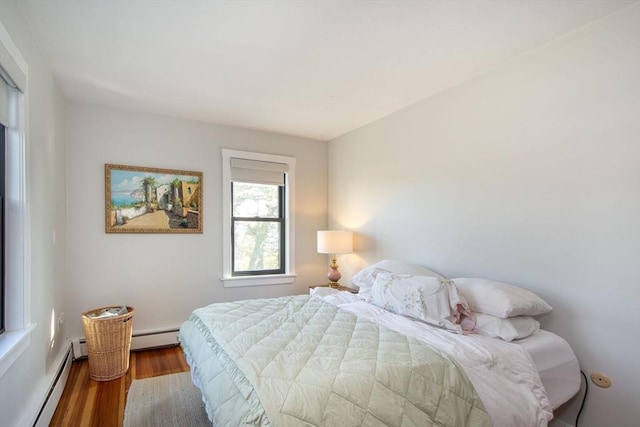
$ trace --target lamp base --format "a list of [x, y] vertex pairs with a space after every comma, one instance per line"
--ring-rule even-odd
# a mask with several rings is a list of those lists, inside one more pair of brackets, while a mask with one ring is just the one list
[[340, 272], [338, 270], [338, 266], [336, 262], [337, 261], [335, 255], [333, 257], [332, 263], [329, 267], [329, 270], [327, 276], [328, 279], [330, 284], [335, 283], [337, 286], [337, 282], [340, 280], [341, 276]]
[[338, 282], [332, 281], [330, 281], [327, 285], [332, 288], [340, 288], [341, 286]]

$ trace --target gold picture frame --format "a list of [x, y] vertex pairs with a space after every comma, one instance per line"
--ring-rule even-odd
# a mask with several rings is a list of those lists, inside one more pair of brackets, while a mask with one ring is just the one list
[[105, 233], [203, 233], [203, 205], [202, 201], [203, 189], [203, 176], [202, 172], [109, 164], [105, 164]]

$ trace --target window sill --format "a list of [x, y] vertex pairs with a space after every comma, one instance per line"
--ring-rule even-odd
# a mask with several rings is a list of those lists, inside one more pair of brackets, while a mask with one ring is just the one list
[[31, 332], [35, 329], [36, 324], [32, 323], [27, 328], [16, 331], [5, 332], [0, 338], [0, 377], [2, 377], [5, 373], [27, 348], [30, 343]]
[[224, 277], [221, 279], [225, 288], [234, 287], [263, 286], [268, 285], [278, 285], [293, 284], [297, 275], [293, 274], [280, 274], [276, 275], [251, 276], [231, 277]]

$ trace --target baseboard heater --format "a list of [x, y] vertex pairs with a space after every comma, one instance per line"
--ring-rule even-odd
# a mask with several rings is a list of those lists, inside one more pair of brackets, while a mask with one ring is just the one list
[[[174, 328], [149, 331], [135, 331], [132, 333], [131, 350], [142, 350], [179, 344], [178, 343], [177, 337], [179, 328]], [[86, 340], [83, 336], [78, 338], [72, 339], [74, 359], [87, 357], [88, 353], [87, 351]]]
[[65, 354], [42, 405], [38, 414], [33, 424], [34, 427], [44, 427], [48, 426], [53, 416], [67, 381], [73, 358], [72, 347], [70, 344]]

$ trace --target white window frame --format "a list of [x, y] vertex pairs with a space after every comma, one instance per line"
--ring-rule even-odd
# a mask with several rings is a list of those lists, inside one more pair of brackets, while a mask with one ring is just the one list
[[[26, 114], [25, 102], [28, 84], [26, 80], [21, 94], [14, 94], [17, 104], [17, 110], [7, 130], [6, 177], [7, 190], [5, 212], [6, 219], [5, 238], [6, 257], [5, 294], [5, 333], [0, 336], [0, 378], [30, 345], [31, 334], [37, 325], [31, 321], [30, 242], [30, 230], [29, 211], [27, 201], [27, 180], [26, 167], [27, 163]], [[13, 70], [28, 76], [28, 65], [3, 25], [0, 22], [0, 58], [10, 62], [0, 64], [8, 74]]]
[[[238, 287], [272, 285], [292, 284], [296, 278], [295, 267], [295, 220], [294, 216], [295, 174], [295, 158], [293, 157], [242, 151], [226, 149], [222, 149], [222, 201], [223, 263], [223, 275], [222, 280], [224, 287]], [[259, 161], [287, 164], [285, 200], [284, 212], [285, 216], [285, 273], [281, 274], [246, 276], [232, 276], [232, 240], [231, 229], [232, 211], [231, 188], [231, 158], [236, 158]]]

